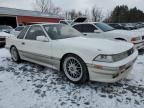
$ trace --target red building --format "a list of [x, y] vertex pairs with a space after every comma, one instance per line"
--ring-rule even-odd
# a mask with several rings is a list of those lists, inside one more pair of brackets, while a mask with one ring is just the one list
[[46, 23], [50, 22], [57, 23], [63, 18], [60, 17], [55, 15], [51, 15], [43, 14], [37, 11], [24, 10], [11, 8], [1, 7], [0, 8], [0, 25], [9, 25], [13, 27], [19, 26], [20, 25], [24, 25], [36, 23], [41, 23], [46, 22]]

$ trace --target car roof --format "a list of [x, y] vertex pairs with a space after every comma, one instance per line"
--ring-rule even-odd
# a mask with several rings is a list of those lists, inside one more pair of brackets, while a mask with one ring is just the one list
[[61, 24], [59, 23], [43, 23], [39, 24], [32, 24], [28, 26], [38, 25], [42, 26], [43, 25], [50, 25]]

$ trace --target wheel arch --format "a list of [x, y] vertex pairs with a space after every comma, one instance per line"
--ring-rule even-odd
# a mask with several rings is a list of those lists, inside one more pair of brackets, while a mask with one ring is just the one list
[[72, 53], [67, 53], [63, 55], [60, 60], [60, 70], [62, 70], [62, 64], [65, 58], [69, 55], [74, 55], [82, 59], [83, 60], [81, 57], [76, 54]]
[[69, 55], [73, 55], [78, 57], [83, 60], [84, 62], [84, 63], [86, 62], [82, 59], [84, 58], [81, 58], [78, 54], [72, 53], [67, 53], [63, 55], [60, 60], [60, 71], [61, 69], [61, 68], [63, 61], [65, 58], [66, 57]]
[[10, 50], [11, 52], [11, 48], [14, 47], [17, 49], [15, 45], [11, 45], [10, 48]]

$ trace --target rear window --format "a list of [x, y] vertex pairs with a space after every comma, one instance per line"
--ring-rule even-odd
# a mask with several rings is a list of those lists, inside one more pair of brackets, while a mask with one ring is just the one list
[[24, 29], [24, 27], [19, 27], [15, 28], [15, 31], [20, 31]]

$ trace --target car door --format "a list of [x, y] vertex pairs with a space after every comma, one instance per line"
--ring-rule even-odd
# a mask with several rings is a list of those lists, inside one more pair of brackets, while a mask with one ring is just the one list
[[21, 52], [24, 48], [23, 43], [24, 39], [22, 39], [26, 36], [25, 35], [29, 28], [29, 26], [28, 26], [24, 28], [17, 37], [15, 43], [15, 45], [18, 50], [21, 56]]
[[31, 26], [27, 33], [23, 42], [23, 56], [28, 59], [33, 60], [37, 62], [49, 64], [51, 64], [50, 61], [52, 55], [51, 46], [51, 41], [38, 41], [37, 38], [39, 36], [45, 36], [48, 40], [48, 38], [42, 27], [38, 25], [33, 25], [35, 26]]

